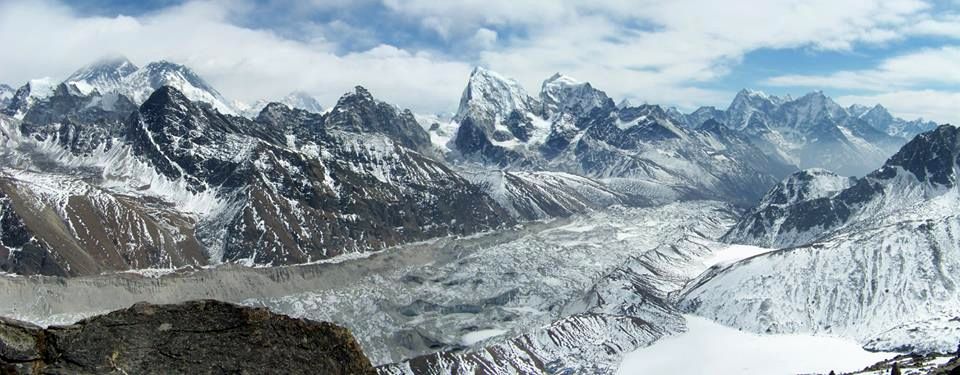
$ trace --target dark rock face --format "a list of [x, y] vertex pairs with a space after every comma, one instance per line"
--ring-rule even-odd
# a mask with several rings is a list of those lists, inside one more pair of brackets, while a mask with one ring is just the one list
[[125, 96], [115, 94], [107, 97], [94, 93], [85, 96], [66, 84], [61, 84], [53, 91], [53, 95], [37, 102], [25, 113], [21, 127], [24, 134], [30, 135], [39, 140], [51, 139], [75, 155], [88, 154], [99, 147], [110, 149], [114, 144], [113, 137], [118, 134], [126, 117], [138, 108]]
[[64, 276], [74, 276], [129, 269], [207, 264], [207, 257], [193, 233], [194, 220], [175, 211], [153, 206], [146, 202], [90, 187], [65, 194], [63, 201], [35, 192], [44, 188], [8, 176], [0, 176], [0, 271], [26, 275], [38, 274]]
[[956, 184], [956, 174], [954, 166], [960, 161], [960, 143], [960, 129], [952, 126], [941, 126], [933, 131], [919, 135], [907, 144], [888, 161], [884, 168], [878, 171], [873, 175], [879, 178], [889, 178], [896, 174], [896, 167], [909, 171], [921, 182], [926, 182], [951, 187]]
[[417, 122], [412, 113], [408, 110], [400, 111], [395, 107], [383, 102], [376, 101], [365, 88], [357, 86], [354, 93], [349, 93], [340, 98], [334, 110], [326, 117], [325, 124], [327, 128], [338, 129], [353, 132], [373, 132], [386, 135], [395, 140], [401, 145], [411, 149], [423, 152], [429, 152], [432, 148], [430, 137]]
[[46, 330], [26, 323], [0, 319], [0, 372], [15, 374], [92, 374], [241, 373], [338, 374], [374, 374], [374, 369], [349, 330], [330, 323], [296, 319], [274, 314], [265, 309], [249, 308], [211, 300], [204, 300], [172, 305], [137, 304], [127, 309], [87, 319], [70, 326], [52, 327]]
[[345, 252], [375, 250], [405, 242], [452, 234], [467, 234], [515, 222], [477, 186], [417, 150], [430, 151], [430, 139], [408, 111], [400, 112], [394, 107], [374, 99], [363, 87], [343, 97], [327, 117], [275, 104], [266, 106], [255, 121], [224, 115], [201, 103], [192, 102], [172, 87], [164, 87], [156, 91], [129, 120], [124, 136], [137, 155], [170, 179], [184, 179], [195, 192], [213, 189], [237, 209], [198, 223], [199, 238], [207, 244], [222, 244], [222, 261], [264, 265], [294, 264], [332, 257]]

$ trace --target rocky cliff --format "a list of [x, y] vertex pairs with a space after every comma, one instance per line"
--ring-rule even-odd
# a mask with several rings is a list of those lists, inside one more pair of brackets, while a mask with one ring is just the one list
[[56, 326], [45, 329], [22, 322], [0, 318], [0, 374], [106, 374], [213, 373], [374, 374], [373, 368], [349, 330], [330, 323], [291, 318], [271, 313], [265, 309], [244, 307], [212, 300], [202, 300], [173, 305], [137, 304], [129, 308], [90, 318], [69, 326]]

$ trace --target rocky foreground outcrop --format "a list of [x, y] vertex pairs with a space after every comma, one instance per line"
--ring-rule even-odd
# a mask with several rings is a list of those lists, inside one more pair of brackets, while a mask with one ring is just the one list
[[137, 304], [129, 308], [90, 318], [69, 326], [56, 326], [45, 329], [27, 323], [0, 318], [0, 374], [99, 374], [218, 373], [351, 374], [373, 374], [375, 370], [348, 329], [329, 323], [298, 319], [272, 313], [265, 309], [244, 307], [212, 300], [203, 300], [170, 305]]

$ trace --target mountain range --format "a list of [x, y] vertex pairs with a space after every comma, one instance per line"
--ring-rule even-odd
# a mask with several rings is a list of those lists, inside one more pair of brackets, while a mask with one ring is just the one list
[[[275, 265], [311, 262], [350, 252], [374, 250], [401, 243], [451, 234], [467, 234], [511, 225], [520, 221], [562, 216], [613, 205], [652, 205], [678, 200], [715, 199], [749, 207], [771, 187], [798, 168], [797, 153], [829, 154], [818, 147], [829, 143], [868, 161], [901, 139], [873, 128], [883, 126], [912, 130], [874, 108], [857, 117], [817, 92], [792, 101], [743, 90], [726, 111], [702, 109], [687, 115], [655, 105], [617, 105], [602, 91], [558, 73], [545, 80], [537, 97], [529, 96], [517, 82], [480, 67], [471, 73], [457, 113], [448, 124], [420, 124], [412, 112], [381, 102], [361, 87], [345, 95], [327, 112], [309, 94], [295, 93], [276, 103], [260, 103], [240, 109], [187, 67], [161, 60], [139, 67], [123, 57], [110, 57], [86, 65], [56, 85], [51, 79], [32, 80], [7, 97], [1, 120], [5, 145], [3, 154], [5, 259], [0, 268], [7, 272], [77, 275], [129, 269], [229, 263]], [[793, 141], [819, 137], [798, 150], [769, 141], [787, 133], [785, 129], [802, 129], [807, 132]]]

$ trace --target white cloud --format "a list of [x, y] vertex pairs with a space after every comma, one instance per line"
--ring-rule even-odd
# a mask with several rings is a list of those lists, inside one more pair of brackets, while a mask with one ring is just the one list
[[325, 105], [331, 105], [343, 94], [357, 85], [363, 85], [380, 98], [399, 105], [423, 111], [447, 110], [458, 97], [471, 68], [470, 64], [430, 54], [381, 45], [367, 51], [337, 56], [334, 45], [321, 37], [302, 42], [285, 39], [269, 31], [239, 27], [230, 23], [231, 10], [224, 3], [194, 2], [139, 17], [79, 17], [67, 7], [53, 2], [0, 2], [0, 40], [3, 40], [0, 75], [0, 81], [18, 85], [33, 77], [49, 76], [63, 78], [82, 65], [107, 54], [123, 54], [140, 64], [159, 59], [167, 59], [190, 66], [228, 97], [249, 101], [264, 97], [280, 97], [293, 90], [302, 89], [319, 97]]
[[[760, 49], [852, 50], [862, 44], [880, 45], [915, 35], [957, 36], [957, 15], [936, 13], [928, 3], [918, 0], [740, 0], [718, 1], [676, 0], [605, 1], [467, 0], [455, 2], [424, 0], [316, 0], [309, 2], [275, 0], [268, 2], [274, 10], [288, 7], [294, 12], [331, 14], [371, 6], [380, 1], [393, 21], [415, 25], [454, 45], [471, 47], [473, 54], [456, 47], [457, 57], [435, 51], [382, 45], [369, 25], [332, 21], [303, 31], [310, 34], [292, 41], [269, 31], [238, 27], [231, 21], [241, 16], [256, 17], [257, 6], [251, 3], [197, 1], [139, 17], [79, 17], [59, 3], [0, 1], [0, 39], [4, 42], [0, 80], [14, 84], [36, 76], [65, 76], [75, 68], [106, 53], [124, 53], [139, 63], [164, 58], [190, 65], [226, 95], [243, 100], [280, 96], [297, 88], [316, 94], [327, 106], [358, 83], [367, 87], [378, 97], [422, 112], [454, 109], [472, 65], [481, 64], [518, 79], [530, 89], [537, 89], [542, 79], [558, 71], [588, 80], [615, 97], [692, 108], [698, 105], [726, 105], [733, 93], [701, 88], [724, 77], [750, 52]], [[897, 79], [907, 82], [930, 72], [955, 66], [933, 58], [876, 68], [880, 71], [903, 72]], [[879, 83], [886, 78], [832, 77], [782, 77], [778, 79], [820, 79], [816, 87], [831, 87], [841, 80]], [[338, 56], [338, 43], [351, 43], [374, 47], [364, 51]], [[929, 67], [906, 74], [911, 63]]]
[[940, 85], [947, 84], [960, 85], [960, 46], [947, 46], [936, 49], [927, 49], [886, 59], [874, 68], [861, 70], [841, 71], [823, 75], [788, 75], [773, 77], [766, 82], [771, 85], [782, 86], [853, 89], [879, 91], [921, 87], [935, 84]]
[[773, 85], [794, 87], [829, 88], [862, 91], [857, 95], [847, 95], [836, 99], [843, 104], [866, 103], [881, 103], [899, 117], [910, 119], [922, 117], [934, 121], [960, 124], [960, 92], [953, 90], [934, 90], [930, 87], [960, 87], [960, 46], [946, 46], [935, 49], [927, 49], [889, 58], [870, 69], [842, 71], [824, 75], [791, 75], [772, 77], [767, 83]]
[[479, 50], [486, 50], [494, 47], [498, 39], [498, 35], [496, 31], [485, 28], [479, 28], [469, 42], [472, 47]]
[[[765, 48], [810, 48], [816, 50], [849, 50], [858, 44], [879, 44], [903, 38], [917, 19], [930, 20], [928, 4], [914, 0], [866, 1], [805, 0], [761, 1], [697, 1], [691, 0], [651, 1], [571, 3], [558, 12], [546, 9], [541, 16], [535, 8], [522, 17], [535, 18], [535, 26], [527, 30], [528, 37], [509, 41], [506, 48], [486, 52], [482, 59], [485, 64], [508, 75], [516, 77], [528, 86], [534, 86], [550, 72], [558, 70], [587, 79], [616, 97], [628, 96], [649, 101], [682, 105], [699, 100], [708, 100], [699, 104], [726, 104], [731, 95], [697, 88], [702, 83], [716, 81], [728, 73], [749, 52]], [[482, 9], [461, 22], [477, 21], [488, 18], [513, 20], [500, 15], [513, 13], [497, 9], [498, 2], [493, 1], [490, 8]], [[427, 8], [424, 0], [407, 0], [422, 16], [448, 12], [447, 7]], [[624, 24], [641, 25], [635, 28], [624, 28]]]
[[836, 98], [840, 104], [847, 105], [858, 103], [879, 103], [885, 106], [896, 116], [907, 119], [923, 118], [941, 123], [948, 123], [960, 126], [960, 92], [955, 92], [931, 90], [904, 90], [873, 94], [843, 96]]

